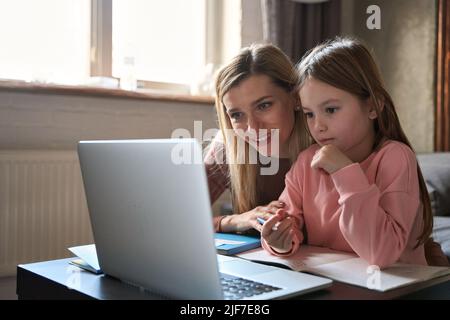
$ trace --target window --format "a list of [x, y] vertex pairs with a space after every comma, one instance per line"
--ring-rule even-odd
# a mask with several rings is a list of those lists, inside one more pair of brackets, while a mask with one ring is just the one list
[[134, 63], [137, 78], [143, 80], [186, 84], [191, 82], [193, 77], [205, 64], [205, 36], [206, 32], [205, 1], [201, 0], [188, 1], [184, 0], [156, 1], [141, 0], [125, 1], [115, 0], [112, 5], [113, 19], [112, 37], [113, 59], [112, 72], [113, 76], [118, 78], [127, 70], [121, 70], [129, 63]]
[[0, 40], [5, 50], [0, 50], [0, 78], [68, 84], [85, 84], [99, 77], [106, 77], [125, 80], [139, 80], [140, 86], [148, 88], [174, 88], [186, 90], [204, 80], [205, 74], [218, 66], [240, 47], [240, 0], [61, 0], [0, 0]]
[[0, 53], [0, 78], [17, 79], [29, 81], [69, 83], [78, 83], [85, 80], [89, 73], [89, 42], [90, 0], [41, 0], [37, 1], [29, 0], [0, 0], [0, 42], [2, 46]]

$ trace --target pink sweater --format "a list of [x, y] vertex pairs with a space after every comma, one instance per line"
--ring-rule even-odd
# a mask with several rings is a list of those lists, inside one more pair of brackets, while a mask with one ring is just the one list
[[[313, 145], [301, 153], [285, 179], [286, 186], [279, 199], [286, 204], [285, 210], [294, 220], [293, 250], [285, 255], [293, 254], [304, 240], [303, 230], [305, 226], [309, 244], [349, 252], [354, 252], [369, 263], [383, 268], [398, 261], [408, 263], [427, 265], [423, 245], [413, 249], [422, 229], [422, 212], [415, 155], [409, 147], [399, 142], [389, 140], [384, 143], [381, 148], [371, 154], [362, 163], [354, 163], [331, 174], [321, 169], [312, 169], [310, 165], [315, 151], [321, 147]], [[275, 252], [263, 241], [263, 247], [274, 255], [284, 256]]]

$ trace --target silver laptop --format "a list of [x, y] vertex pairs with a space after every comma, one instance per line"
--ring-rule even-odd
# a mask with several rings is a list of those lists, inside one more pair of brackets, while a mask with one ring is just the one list
[[217, 255], [215, 246], [211, 207], [205, 169], [203, 164], [201, 147], [195, 139], [160, 139], [150, 140], [82, 141], [78, 143], [78, 151], [93, 232], [100, 267], [106, 274], [169, 298], [178, 299], [272, 299], [293, 296], [331, 286], [332, 281], [325, 278], [260, 264], [233, 257]]

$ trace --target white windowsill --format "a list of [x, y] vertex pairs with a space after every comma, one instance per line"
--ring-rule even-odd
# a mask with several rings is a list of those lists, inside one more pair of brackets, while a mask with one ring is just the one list
[[197, 96], [172, 92], [164, 90], [140, 89], [133, 91], [124, 90], [116, 88], [109, 88], [88, 86], [63, 85], [34, 83], [22, 81], [8, 80], [0, 80], [0, 91], [14, 91], [36, 93], [56, 94], [63, 95], [92, 96], [127, 99], [150, 100], [198, 103], [208, 105], [214, 105], [214, 97], [210, 96]]

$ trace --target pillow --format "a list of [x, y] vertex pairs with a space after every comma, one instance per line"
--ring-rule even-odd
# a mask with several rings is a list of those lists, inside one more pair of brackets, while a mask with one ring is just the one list
[[450, 152], [443, 153], [420, 154], [416, 156], [423, 175], [430, 197], [433, 214], [437, 216], [450, 216]]
[[435, 217], [434, 219], [434, 223], [433, 234], [432, 234], [434, 241], [438, 242], [441, 246], [441, 248], [445, 255], [450, 258], [450, 217]]

